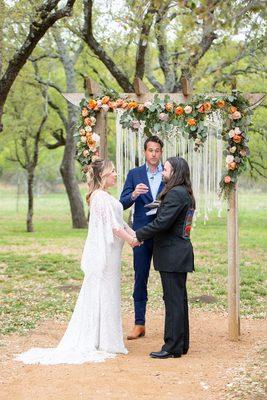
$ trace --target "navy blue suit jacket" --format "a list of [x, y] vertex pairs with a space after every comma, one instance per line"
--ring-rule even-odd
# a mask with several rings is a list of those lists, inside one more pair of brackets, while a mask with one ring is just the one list
[[[151, 216], [147, 216], [146, 212], [150, 210], [149, 208], [144, 208], [145, 205], [153, 202], [153, 199], [147, 175], [146, 164], [130, 170], [127, 176], [124, 186], [123, 190], [120, 197], [120, 201], [122, 204], [124, 209], [128, 209], [130, 207], [135, 203], [135, 207], [133, 223], [133, 229], [135, 230], [140, 228], [146, 225], [155, 219], [156, 215]], [[149, 191], [145, 194], [139, 195], [136, 200], [132, 200], [131, 196], [136, 186], [141, 183], [146, 185], [149, 187]], [[162, 190], [164, 185], [162, 181], [158, 190], [158, 195]]]

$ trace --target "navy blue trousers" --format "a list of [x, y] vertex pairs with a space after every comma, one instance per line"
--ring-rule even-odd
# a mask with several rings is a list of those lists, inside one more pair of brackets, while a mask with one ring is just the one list
[[151, 262], [153, 251], [153, 239], [145, 240], [143, 245], [139, 247], [135, 247], [133, 250], [134, 254], [134, 265], [135, 277], [133, 297], [134, 298], [135, 320], [135, 325], [145, 325], [145, 320], [147, 297], [147, 285], [149, 274]]

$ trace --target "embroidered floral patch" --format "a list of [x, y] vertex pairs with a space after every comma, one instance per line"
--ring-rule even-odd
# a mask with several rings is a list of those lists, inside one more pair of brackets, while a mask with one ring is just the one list
[[190, 239], [190, 233], [192, 226], [193, 217], [194, 213], [194, 209], [192, 208], [190, 208], [187, 212], [183, 228], [183, 238], [186, 239]]

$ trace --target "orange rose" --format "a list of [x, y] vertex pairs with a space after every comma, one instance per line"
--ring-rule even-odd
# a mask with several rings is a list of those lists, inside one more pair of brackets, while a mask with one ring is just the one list
[[191, 126], [197, 125], [196, 124], [196, 120], [193, 118], [189, 119], [188, 118], [187, 123]]
[[132, 101], [128, 103], [128, 107], [129, 109], [133, 109], [137, 108], [138, 104], [137, 102], [133, 101]]
[[137, 108], [138, 113], [139, 112], [143, 112], [144, 110], [144, 105], [143, 104], [139, 104]]
[[124, 109], [128, 108], [128, 102], [123, 101], [122, 105], [120, 106]]
[[107, 104], [109, 102], [110, 98], [109, 96], [104, 96], [101, 100], [102, 104]]
[[165, 106], [166, 111], [170, 112], [171, 111], [173, 110], [173, 104], [171, 103], [166, 103]]
[[88, 116], [88, 111], [86, 107], [83, 107], [82, 110], [82, 116], [84, 117]]
[[218, 108], [223, 108], [225, 105], [225, 101], [223, 100], [218, 100], [218, 102], [216, 104]]
[[230, 107], [230, 112], [233, 113], [235, 113], [237, 110], [237, 108], [233, 106]]
[[241, 143], [242, 139], [242, 136], [235, 134], [232, 139], [235, 143]]
[[90, 126], [92, 125], [92, 122], [90, 118], [88, 117], [87, 116], [84, 120], [84, 124]]
[[177, 115], [182, 115], [184, 113], [184, 109], [180, 106], [178, 106], [177, 108], [176, 106], [175, 113]]
[[231, 182], [231, 177], [229, 176], [225, 176], [224, 181], [227, 185], [228, 184]]
[[237, 165], [236, 162], [233, 161], [233, 163], [232, 161], [229, 165], [228, 163], [228, 169], [231, 170], [235, 170]]
[[203, 104], [205, 112], [210, 111], [212, 106], [211, 107], [211, 103], [209, 102], [204, 102], [204, 104]]
[[87, 131], [86, 136], [87, 139], [91, 137], [92, 136], [92, 132], [88, 132]]
[[95, 109], [95, 108], [97, 105], [97, 101], [93, 99], [90, 99], [88, 105], [89, 108], [91, 109]]

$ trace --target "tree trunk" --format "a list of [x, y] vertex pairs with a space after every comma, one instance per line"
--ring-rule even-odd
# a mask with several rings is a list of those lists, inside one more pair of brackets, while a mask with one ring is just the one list
[[66, 131], [66, 143], [64, 149], [64, 153], [60, 168], [61, 175], [66, 189], [70, 205], [72, 220], [72, 224], [73, 228], [87, 228], [87, 222], [84, 210], [82, 198], [80, 194], [79, 187], [76, 179], [75, 172], [75, 144], [73, 134], [75, 128], [76, 120], [76, 109], [70, 104], [68, 104], [68, 109], [69, 119], [68, 128]]
[[32, 170], [27, 170], [27, 175], [28, 202], [27, 222], [27, 232], [33, 232], [33, 188], [34, 174]]

